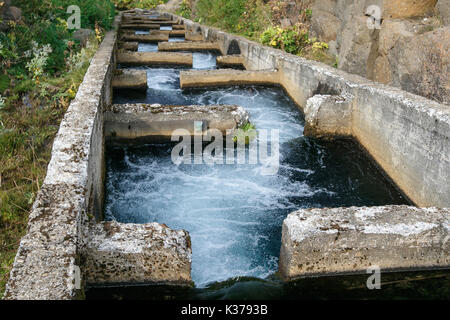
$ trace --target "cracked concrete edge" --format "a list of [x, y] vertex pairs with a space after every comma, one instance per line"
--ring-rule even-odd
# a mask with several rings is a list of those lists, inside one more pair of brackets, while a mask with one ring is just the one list
[[124, 224], [113, 221], [108, 222], [92, 223], [86, 224], [85, 233], [83, 237], [83, 263], [86, 282], [91, 285], [120, 284], [159, 283], [187, 286], [192, 286], [191, 271], [192, 252], [190, 236], [185, 230], [173, 230], [163, 224], [156, 223], [138, 224]]
[[4, 299], [63, 300], [83, 298], [83, 288], [78, 285], [77, 272], [80, 261], [79, 252], [79, 239], [81, 228], [89, 213], [101, 212], [103, 155], [103, 109], [112, 102], [111, 81], [115, 64], [115, 49], [117, 37], [117, 28], [121, 16], [117, 16], [115, 21], [114, 28], [106, 34], [91, 62], [75, 98], [71, 103], [63, 119], [53, 144], [52, 154], [45, 179], [30, 213], [27, 233], [21, 240], [6, 287]]
[[383, 271], [438, 269], [450, 269], [450, 209], [418, 208], [407, 206], [381, 206], [379, 207], [365, 207], [304, 209], [291, 213], [283, 222], [279, 269], [284, 279], [293, 280], [303, 277], [338, 274], [366, 273], [367, 267], [378, 266]]

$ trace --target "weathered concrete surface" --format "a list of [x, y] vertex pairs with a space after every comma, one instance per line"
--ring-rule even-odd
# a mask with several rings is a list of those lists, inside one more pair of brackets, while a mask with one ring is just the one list
[[200, 70], [180, 71], [180, 88], [186, 88], [216, 86], [246, 85], [259, 84], [257, 85], [272, 84], [279, 84], [279, 74], [277, 70], [246, 71], [236, 70], [223, 69], [219, 70]]
[[439, 268], [450, 268], [450, 211], [446, 209], [427, 208], [423, 209], [405, 206], [387, 206], [385, 207], [360, 207], [325, 209], [308, 209], [300, 210], [291, 214], [283, 221], [282, 244], [280, 255], [279, 270], [284, 278], [290, 280], [300, 277], [315, 276], [325, 274], [334, 274], [365, 273], [369, 266], [379, 266], [383, 271], [396, 270]]
[[155, 30], [150, 32], [151, 35], [162, 34], [172, 36], [185, 36], [185, 30], [179, 29], [181, 30]]
[[166, 42], [158, 43], [158, 50], [161, 51], [204, 51], [211, 50], [220, 51], [221, 49], [220, 45], [216, 42], [210, 41], [182, 41], [178, 42]]
[[154, 52], [118, 52], [118, 63], [125, 65], [149, 65], [160, 64], [179, 65], [183, 65], [192, 66], [193, 60], [191, 53], [178, 53], [172, 52], [168, 53]]
[[75, 98], [69, 107], [61, 123], [59, 131], [54, 141], [52, 155], [45, 180], [37, 196], [30, 215], [27, 235], [22, 238], [5, 291], [4, 299], [75, 299], [82, 296], [83, 280], [80, 289], [76, 287], [76, 272], [80, 264], [78, 244], [83, 222], [87, 219], [88, 214], [100, 216], [102, 212], [104, 147], [103, 138], [103, 109], [112, 102], [112, 91], [110, 85], [115, 63], [114, 51], [117, 35], [117, 31], [110, 31], [106, 35], [96, 54], [93, 58]]
[[121, 39], [121, 41], [128, 41], [146, 43], [156, 43], [161, 42], [168, 41], [169, 37], [169, 35], [167, 34], [163, 34], [159, 33], [157, 34], [124, 34]]
[[330, 95], [316, 95], [308, 99], [305, 109], [304, 110], [305, 120], [304, 135], [319, 138], [328, 137], [351, 136], [352, 132], [352, 106], [353, 96]]
[[354, 98], [352, 116], [352, 136], [361, 144], [402, 191], [417, 205], [424, 206], [450, 207], [450, 189], [447, 184], [450, 179], [450, 107], [398, 89], [378, 84], [364, 78], [312, 61], [307, 60], [233, 35], [183, 19], [184, 24], [188, 30], [196, 30], [200, 29], [206, 40], [216, 42], [226, 55], [231, 47], [235, 53], [244, 56], [247, 70], [278, 69], [280, 74], [280, 84], [297, 104], [304, 110], [308, 99], [317, 94], [328, 95], [352, 94]]
[[186, 33], [185, 36], [185, 40], [188, 41], [203, 41], [205, 40], [203, 35], [202, 34], [194, 33]]
[[136, 284], [140, 283], [155, 284], [191, 285], [191, 258], [192, 254], [190, 236], [185, 230], [176, 231], [158, 223], [140, 224], [122, 224], [111, 220], [111, 222], [92, 223], [88, 227], [84, 236], [85, 245], [83, 252], [84, 269], [87, 283], [99, 285], [110, 284]]
[[118, 45], [118, 49], [120, 49], [130, 51], [137, 51], [138, 49], [139, 43], [137, 42], [119, 42]]
[[112, 80], [112, 85], [114, 89], [138, 89], [145, 90], [148, 88], [147, 81], [147, 72], [144, 70], [116, 70], [116, 74]]
[[147, 24], [132, 23], [128, 23], [126, 24], [122, 24], [121, 29], [128, 29], [145, 30], [149, 30], [153, 29], [158, 30], [160, 29], [160, 25], [158, 24], [153, 24], [145, 23]]
[[123, 21], [122, 25], [135, 24], [133, 25], [149, 24], [153, 24], [163, 26], [169, 26], [179, 24], [179, 22], [175, 20], [170, 21], [168, 20], [160, 20], [142, 19], [127, 19]]
[[245, 61], [244, 57], [241, 55], [227, 55], [223, 56], [217, 56], [216, 61], [217, 65], [220, 66], [228, 66], [237, 67], [241, 66], [244, 67]]
[[[107, 141], [118, 142], [126, 142], [130, 140], [149, 141], [160, 143], [170, 141], [173, 131], [177, 129], [186, 129], [192, 136], [196, 134], [202, 134], [208, 129], [216, 129], [221, 131], [224, 136], [228, 130], [233, 130], [238, 128], [247, 123], [249, 119], [249, 115], [242, 107], [234, 105], [215, 105], [199, 106], [195, 105], [187, 106], [172, 106], [155, 104], [151, 105], [145, 104], [120, 104], [111, 106], [111, 111], [106, 112], [105, 117], [105, 134]], [[197, 131], [194, 122], [198, 121], [203, 122], [201, 132]]]

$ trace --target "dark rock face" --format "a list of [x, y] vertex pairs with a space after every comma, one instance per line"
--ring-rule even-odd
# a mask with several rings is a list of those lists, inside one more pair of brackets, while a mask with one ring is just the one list
[[3, 20], [0, 24], [0, 31], [6, 31], [8, 30], [10, 26], [10, 22], [18, 22], [20, 21], [22, 17], [22, 13], [21, 9], [18, 8], [13, 6], [10, 6], [11, 2], [11, 0], [3, 0], [5, 1], [0, 1], [0, 20]]

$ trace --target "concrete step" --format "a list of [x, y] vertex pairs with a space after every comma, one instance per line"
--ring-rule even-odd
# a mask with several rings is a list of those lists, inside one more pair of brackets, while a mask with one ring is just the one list
[[185, 40], [188, 41], [203, 41], [205, 40], [203, 35], [198, 33], [190, 33], [186, 32], [185, 36]]
[[152, 34], [148, 34], [143, 35], [139, 34], [126, 34], [122, 35], [121, 41], [141, 42], [142, 43], [154, 43], [168, 41], [170, 35], [166, 34], [161, 34], [159, 33], [154, 35]]
[[124, 65], [155, 65], [153, 64], [181, 65], [192, 66], [193, 60], [191, 53], [176, 53], [172, 52], [168, 53], [154, 52], [119, 52], [117, 62]]
[[172, 29], [174, 29], [181, 30], [179, 29], [185, 30], [185, 25], [175, 24], [176, 25], [172, 25]]
[[450, 265], [449, 222], [448, 210], [433, 208], [415, 208], [407, 206], [385, 206], [383, 207], [359, 207], [341, 208], [303, 209], [290, 214], [284, 221], [282, 229], [282, 244], [280, 253], [279, 266], [280, 274], [287, 280], [294, 280], [298, 278], [325, 275], [334, 275], [358, 273], [366, 273], [369, 267], [378, 266], [382, 272], [404, 270], [420, 270], [438, 268], [446, 268]]
[[158, 30], [160, 29], [160, 25], [158, 24], [151, 24], [145, 23], [147, 24], [141, 24], [130, 23], [126, 24], [123, 24], [121, 25], [121, 29], [129, 29], [144, 30], [148, 30], [153, 29]]
[[87, 234], [86, 245], [83, 249], [84, 273], [85, 281], [91, 284], [101, 285], [114, 284], [134, 284], [151, 283], [171, 285], [188, 286], [192, 285], [191, 278], [191, 257], [192, 253], [190, 236], [188, 232], [183, 230], [173, 230], [163, 224], [154, 223], [140, 224], [126, 223], [122, 224], [115, 221], [97, 223], [93, 222], [87, 226]]
[[179, 21], [173, 20], [175, 21], [157, 20], [150, 20], [146, 19], [144, 20], [124, 20], [122, 21], [122, 25], [127, 24], [137, 24], [135, 25], [144, 24], [158, 24], [164, 26], [169, 26], [179, 24]]
[[139, 43], [137, 42], [119, 42], [118, 45], [118, 49], [120, 49], [130, 51], [137, 51]]
[[204, 41], [182, 41], [180, 42], [166, 42], [158, 44], [158, 50], [161, 51], [205, 51], [210, 50], [221, 51], [221, 48], [218, 42]]
[[185, 36], [186, 33], [185, 30], [180, 29], [178, 30], [154, 30], [150, 31], [151, 36], [152, 35], [161, 34], [172, 36]]
[[114, 76], [112, 80], [112, 85], [114, 89], [124, 89], [147, 90], [147, 72], [144, 70], [116, 70], [119, 74]]
[[180, 84], [181, 88], [190, 88], [199, 87], [218, 86], [247, 85], [268, 85], [279, 84], [279, 72], [274, 69], [269, 70], [247, 71], [225, 69], [220, 70], [198, 70], [180, 71]]
[[227, 55], [223, 56], [217, 56], [216, 60], [217, 66], [228, 66], [235, 67], [244, 66], [245, 60], [243, 56], [239, 55]]
[[220, 131], [224, 137], [227, 133], [227, 130], [235, 130], [248, 122], [249, 116], [245, 109], [236, 105], [205, 105], [176, 106], [155, 104], [151, 105], [147, 104], [117, 104], [112, 106], [110, 110], [105, 113], [105, 138], [111, 143], [144, 142], [161, 143], [170, 141], [173, 131], [179, 129], [185, 129], [192, 136], [205, 134], [207, 129], [215, 129]]

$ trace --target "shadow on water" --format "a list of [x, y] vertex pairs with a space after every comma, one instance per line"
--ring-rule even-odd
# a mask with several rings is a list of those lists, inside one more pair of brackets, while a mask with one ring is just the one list
[[426, 272], [413, 272], [391, 273], [381, 274], [381, 289], [367, 290], [366, 282], [369, 275], [355, 275], [345, 276], [301, 279], [291, 283], [285, 283], [274, 278], [265, 280], [254, 278], [235, 278], [222, 282], [214, 283], [205, 288], [181, 288], [166, 286], [93, 287], [86, 289], [86, 299], [99, 300], [104, 299], [127, 300], [222, 300], [348, 300], [352, 299], [365, 300], [400, 300], [413, 299], [446, 300], [450, 299], [450, 271], [428, 271]]

